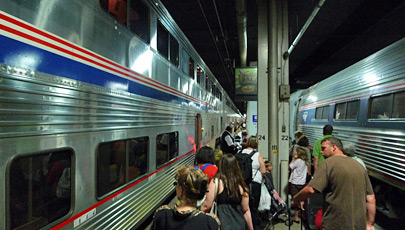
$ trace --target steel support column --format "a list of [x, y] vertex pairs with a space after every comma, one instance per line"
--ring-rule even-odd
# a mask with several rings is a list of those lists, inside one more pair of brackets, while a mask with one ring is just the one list
[[[270, 152], [268, 148], [269, 144], [269, 140], [268, 119], [268, 86], [268, 44], [268, 1], [264, 0], [259, 0], [258, 3], [258, 71], [257, 69], [258, 77], [258, 97], [257, 110], [258, 118], [257, 133], [259, 141], [258, 151], [259, 151], [265, 159], [270, 159]], [[255, 135], [250, 133], [249, 133], [249, 135]]]
[[269, 117], [268, 128], [270, 136], [269, 147], [268, 145], [269, 153], [269, 157], [273, 164], [273, 178], [276, 188], [279, 189], [279, 171], [278, 142], [278, 45], [277, 38], [278, 27], [277, 0], [270, 0], [269, 3], [268, 13], [269, 11], [268, 24], [269, 51], [268, 56], [268, 73], [269, 77], [268, 84], [268, 110]]

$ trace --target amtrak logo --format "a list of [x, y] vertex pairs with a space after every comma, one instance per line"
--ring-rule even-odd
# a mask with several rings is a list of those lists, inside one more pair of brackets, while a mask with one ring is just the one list
[[308, 112], [304, 112], [302, 116], [304, 122], [306, 122], [306, 120], [308, 116]]

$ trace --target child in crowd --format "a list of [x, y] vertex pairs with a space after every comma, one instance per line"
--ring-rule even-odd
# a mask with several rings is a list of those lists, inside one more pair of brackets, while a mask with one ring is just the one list
[[269, 184], [274, 190], [274, 186], [271, 170], [273, 169], [272, 162], [268, 160], [266, 161], [265, 162], [266, 173], [264, 174], [266, 181], [266, 183], [270, 183]]
[[216, 174], [218, 169], [216, 165], [215, 164], [215, 155], [214, 151], [211, 147], [207, 146], [203, 146], [203, 147], [199, 149], [195, 157], [196, 165], [195, 163], [195, 168], [200, 169], [204, 172], [203, 173], [209, 176], [209, 183]]
[[[291, 184], [291, 194], [293, 198], [305, 185], [308, 171], [307, 161], [308, 163], [308, 157], [307, 153], [305, 149], [301, 147], [297, 147], [294, 153], [292, 161], [291, 161], [289, 166], [291, 170], [291, 174], [289, 180]], [[298, 206], [295, 210], [294, 222], [299, 223], [299, 211]], [[302, 207], [304, 205], [302, 201], [301, 203]]]
[[264, 174], [265, 184], [266, 182], [269, 186], [268, 187], [272, 188], [273, 194], [273, 196], [280, 202], [278, 203], [282, 203], [284, 202], [281, 197], [280, 197], [275, 189], [273, 180], [271, 170], [272, 172], [272, 168], [273, 170], [272, 162], [268, 160], [266, 162], [265, 160], [266, 173]]

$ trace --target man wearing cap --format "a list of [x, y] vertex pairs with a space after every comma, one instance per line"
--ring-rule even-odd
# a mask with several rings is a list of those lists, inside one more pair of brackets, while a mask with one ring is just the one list
[[317, 192], [322, 194], [324, 200], [323, 205], [322, 230], [341, 229], [361, 229], [374, 230], [374, 221], [376, 209], [376, 205], [375, 196], [368, 176], [362, 165], [355, 160], [345, 155], [342, 151], [343, 147], [341, 141], [335, 137], [330, 137], [323, 140], [321, 144], [321, 154], [326, 158], [319, 167], [314, 176], [307, 186], [302, 189], [298, 194], [294, 196], [290, 206], [295, 207], [299, 205], [301, 201], [305, 200]]

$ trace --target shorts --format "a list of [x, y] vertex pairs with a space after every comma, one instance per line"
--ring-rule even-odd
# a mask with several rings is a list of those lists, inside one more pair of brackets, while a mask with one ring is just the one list
[[291, 184], [291, 191], [290, 191], [292, 196], [295, 196], [299, 191], [305, 187], [305, 185], [301, 185]]

